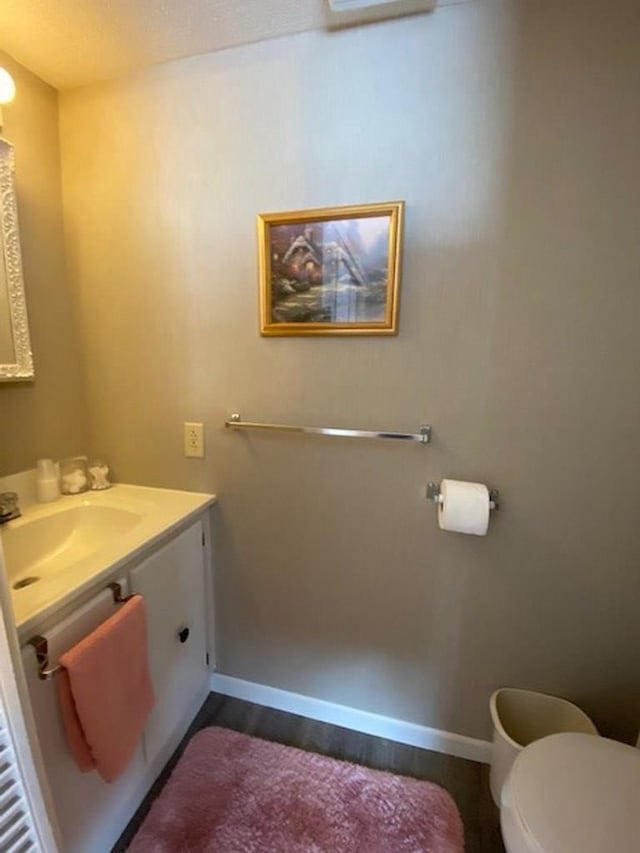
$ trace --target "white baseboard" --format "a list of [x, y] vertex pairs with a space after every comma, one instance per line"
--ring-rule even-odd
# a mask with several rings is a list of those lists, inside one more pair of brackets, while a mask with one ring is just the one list
[[491, 763], [491, 742], [392, 718], [253, 682], [214, 672], [211, 676], [211, 691], [260, 705], [300, 715], [305, 717], [388, 739], [393, 741], [482, 763]]

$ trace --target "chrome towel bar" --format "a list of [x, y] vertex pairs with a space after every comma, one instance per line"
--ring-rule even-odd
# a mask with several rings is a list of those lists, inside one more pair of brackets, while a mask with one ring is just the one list
[[428, 444], [431, 439], [432, 429], [430, 425], [420, 425], [418, 433], [411, 433], [361, 430], [327, 427], [318, 427], [242, 421], [240, 414], [234, 413], [225, 423], [225, 428], [238, 429], [250, 429], [280, 431], [336, 437], [375, 439], [387, 439], [416, 442], [422, 444]]
[[[52, 678], [63, 669], [60, 665], [49, 668], [49, 652], [47, 638], [41, 635], [38, 635], [31, 638], [27, 644], [33, 646], [35, 651], [38, 664], [38, 676], [40, 680], [47, 680]], [[112, 582], [106, 587], [112, 591], [114, 603], [118, 604], [127, 602], [133, 595], [123, 596], [121, 585], [117, 582]]]

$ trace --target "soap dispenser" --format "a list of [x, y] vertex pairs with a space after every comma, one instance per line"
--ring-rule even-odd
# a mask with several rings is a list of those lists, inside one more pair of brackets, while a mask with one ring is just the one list
[[38, 502], [50, 502], [58, 499], [60, 495], [59, 482], [57, 470], [55, 463], [50, 459], [41, 459], [37, 461], [36, 486], [36, 494]]

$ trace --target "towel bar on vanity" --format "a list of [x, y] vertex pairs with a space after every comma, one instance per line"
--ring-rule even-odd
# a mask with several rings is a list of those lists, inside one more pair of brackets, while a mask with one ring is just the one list
[[[27, 644], [33, 646], [35, 651], [38, 664], [38, 677], [42, 680], [47, 680], [55, 676], [62, 668], [59, 664], [49, 669], [48, 642], [45, 636], [38, 635], [31, 638]], [[121, 585], [117, 582], [111, 582], [106, 588], [112, 591], [114, 603], [118, 604], [127, 602], [133, 595], [123, 596]]]
[[430, 425], [420, 425], [418, 433], [410, 433], [360, 430], [328, 427], [317, 427], [255, 422], [242, 421], [240, 414], [234, 413], [225, 423], [225, 428], [238, 429], [252, 429], [282, 431], [335, 437], [389, 439], [416, 442], [422, 444], [428, 444], [431, 439], [432, 429]]

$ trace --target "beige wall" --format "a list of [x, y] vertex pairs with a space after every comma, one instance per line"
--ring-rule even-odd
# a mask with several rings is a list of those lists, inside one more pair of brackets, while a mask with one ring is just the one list
[[2, 135], [15, 145], [16, 181], [26, 295], [36, 374], [35, 382], [19, 383], [0, 383], [0, 476], [35, 467], [36, 458], [45, 457], [57, 458], [86, 450], [87, 435], [78, 342], [65, 266], [60, 183], [60, 160], [58, 130], [58, 96], [56, 91], [0, 51], [0, 62], [14, 77], [17, 89], [16, 100], [3, 109], [4, 125]]
[[[570, 696], [584, 705], [605, 731], [630, 737], [640, 721], [640, 531], [638, 508], [640, 390], [638, 193], [640, 177], [640, 61], [636, 3], [486, 1], [438, 9], [433, 15], [332, 34], [307, 34], [169, 64], [118, 82], [66, 93], [61, 100], [62, 163], [69, 260], [78, 297], [88, 369], [92, 448], [110, 458], [121, 480], [215, 490], [220, 494], [217, 592], [219, 669], [225, 673], [470, 735], [488, 736], [488, 696], [497, 685], [514, 684]], [[408, 203], [399, 337], [391, 339], [262, 339], [257, 332], [256, 212], [395, 199]], [[425, 483], [443, 476], [484, 481], [502, 489], [503, 503], [485, 539], [438, 532], [435, 510], [423, 500]], [[224, 432], [223, 421], [234, 410], [254, 419], [409, 430], [428, 420], [435, 428], [431, 448]], [[206, 422], [207, 456], [203, 462], [182, 458], [181, 423], [186, 419]]]

